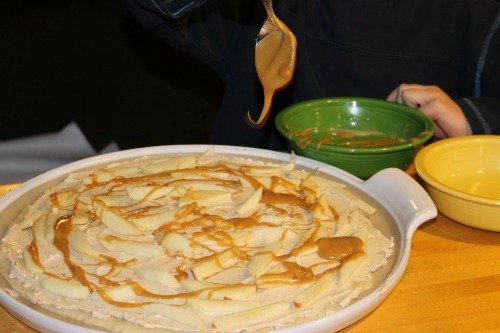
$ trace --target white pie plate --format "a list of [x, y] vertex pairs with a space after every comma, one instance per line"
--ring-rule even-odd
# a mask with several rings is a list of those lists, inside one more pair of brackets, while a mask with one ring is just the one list
[[[364, 181], [344, 171], [326, 164], [302, 157], [295, 156], [297, 168], [313, 170], [347, 184], [349, 189], [376, 207], [378, 211], [372, 218], [375, 227], [388, 237], [393, 237], [395, 245], [393, 254], [385, 267], [375, 273], [373, 288], [364, 294], [355, 302], [339, 311], [314, 320], [281, 329], [276, 332], [282, 333], [317, 332], [330, 332], [339, 330], [359, 320], [377, 307], [394, 288], [404, 273], [409, 259], [412, 238], [415, 231], [421, 224], [437, 215], [436, 207], [425, 191], [416, 181], [401, 170], [392, 168], [383, 170]], [[93, 157], [74, 162], [47, 172], [28, 181], [13, 190], [0, 200], [0, 233], [2, 237], [10, 224], [24, 207], [31, 203], [46, 189], [61, 181], [70, 173], [81, 170], [94, 168], [119, 161], [145, 156], [202, 153], [212, 148], [216, 153], [258, 159], [278, 161], [287, 161], [291, 158], [290, 154], [254, 148], [227, 146], [201, 145], [174, 145], [132, 149]], [[0, 304], [17, 318], [33, 328], [42, 332], [74, 333], [102, 332], [98, 328], [90, 327], [48, 312], [30, 303], [22, 297], [11, 296], [9, 284], [2, 278], [0, 282]]]

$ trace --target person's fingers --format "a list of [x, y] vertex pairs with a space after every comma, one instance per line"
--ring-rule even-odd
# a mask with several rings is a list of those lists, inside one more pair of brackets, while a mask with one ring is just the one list
[[401, 94], [401, 99], [402, 103], [412, 107], [418, 108], [423, 105], [424, 105], [437, 98], [439, 98], [442, 93], [441, 91], [430, 87], [429, 88], [413, 87], [405, 87], [405, 89], [401, 91], [400, 96]]
[[387, 96], [387, 100], [417, 108], [432, 119], [435, 125], [435, 136], [441, 138], [466, 135], [471, 133], [470, 126], [461, 109], [442, 89], [436, 86], [412, 84], [401, 84]]
[[389, 101], [396, 102], [400, 104], [406, 104], [404, 99], [404, 95], [405, 95], [407, 91], [424, 90], [429, 90], [431, 86], [427, 86], [416, 84], [410, 84], [402, 83], [389, 94], [386, 99]]
[[461, 136], [470, 134], [469, 126], [468, 122], [459, 106], [446, 95], [439, 95], [435, 98], [430, 100], [419, 108], [420, 111], [430, 117], [435, 122], [435, 136], [439, 138]]
[[386, 100], [392, 102], [396, 102], [397, 97], [399, 89], [399, 86], [393, 90], [386, 98]]

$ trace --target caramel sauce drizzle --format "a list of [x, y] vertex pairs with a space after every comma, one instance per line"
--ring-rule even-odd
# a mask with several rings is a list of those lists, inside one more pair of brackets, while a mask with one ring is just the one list
[[88, 288], [91, 293], [95, 289], [87, 279], [85, 271], [79, 266], [73, 263], [71, 259], [69, 247], [68, 237], [71, 232], [72, 228], [71, 218], [70, 214], [59, 218], [55, 224], [54, 227], [55, 232], [54, 237], [54, 244], [57, 249], [62, 252], [65, 262], [72, 274], [80, 283]]
[[[286, 271], [282, 273], [264, 274], [261, 278], [267, 283], [282, 283], [284, 278], [290, 284], [301, 284], [313, 281], [328, 273], [337, 271], [344, 262], [355, 259], [364, 254], [363, 243], [358, 237], [316, 238], [320, 228], [320, 222], [313, 219], [314, 228], [307, 239], [299, 246], [287, 254], [279, 256], [273, 255], [274, 260], [281, 262]], [[269, 190], [254, 177], [247, 174], [249, 168], [242, 166], [237, 170], [221, 164], [215, 166], [203, 166], [128, 178], [119, 176], [108, 181], [98, 182], [96, 173], [91, 175], [92, 183], [84, 186], [84, 191], [100, 187], [107, 187], [107, 194], [114, 190], [121, 191], [117, 186], [128, 184], [151, 182], [152, 186], [172, 185], [195, 180], [179, 178], [169, 181], [164, 179], [173, 175], [196, 174], [205, 177], [204, 172], [222, 171], [243, 178], [256, 189], [263, 187], [261, 202], [281, 214], [290, 214], [287, 208], [296, 207], [306, 210], [323, 209], [314, 199], [316, 195], [315, 191], [309, 188], [297, 185], [281, 177], [273, 176]], [[137, 261], [133, 259], [126, 262], [119, 262], [114, 258], [101, 254], [100, 258], [111, 267], [105, 276], [88, 273], [71, 260], [68, 237], [72, 230], [71, 215], [66, 215], [59, 218], [54, 226], [54, 246], [63, 254], [64, 260], [72, 275], [71, 279], [75, 279], [88, 288], [90, 292], [96, 291], [103, 300], [114, 306], [121, 307], [139, 307], [152, 303], [148, 302], [131, 303], [115, 301], [105, 291], [104, 287], [123, 285], [129, 285], [137, 296], [159, 299], [185, 299], [195, 297], [207, 291], [210, 299], [215, 291], [234, 287], [235, 285], [201, 289], [196, 291], [165, 295], [150, 292], [132, 280], [117, 282], [107, 278], [119, 270]], [[196, 241], [196, 237], [205, 236], [229, 250], [234, 257], [244, 262], [251, 261], [251, 256], [242, 249], [235, 246], [231, 237], [227, 232], [233, 230], [243, 230], [263, 226], [276, 227], [273, 223], [260, 222], [256, 213], [250, 217], [226, 219], [218, 215], [202, 214], [196, 202], [180, 208], [176, 213], [173, 221], [168, 221], [152, 233], [156, 235], [165, 232], [184, 229], [190, 227], [200, 227], [201, 231], [192, 233], [192, 245], [203, 245]], [[325, 260], [341, 264], [315, 275], [311, 267], [305, 267], [287, 260], [304, 250], [318, 245], [318, 255]], [[37, 266], [43, 267], [40, 261], [36, 240], [32, 240], [28, 250]], [[146, 216], [153, 206], [146, 206], [139, 210], [126, 214], [126, 218]], [[208, 260], [213, 260], [217, 265], [222, 266], [216, 257], [219, 253], [213, 253], [200, 259], [188, 259], [191, 263]], [[175, 270], [174, 276], [179, 282], [189, 278], [189, 274], [178, 266]], [[232, 180], [206, 178], [215, 181], [222, 185], [233, 186], [239, 182]], [[330, 205], [327, 212], [337, 220], [339, 214]], [[95, 277], [99, 282], [99, 287], [87, 280], [87, 275]], [[54, 206], [58, 207], [57, 196], [52, 194], [51, 199]], [[289, 193], [277, 193], [273, 191], [279, 187], [284, 189]], [[304, 214], [296, 212], [291, 217], [304, 218]], [[120, 237], [109, 235], [107, 239], [118, 239]], [[287, 230], [281, 236], [281, 241], [285, 238]], [[298, 134], [305, 136], [307, 131]], [[94, 219], [96, 214], [89, 214]], [[146, 197], [155, 191], [151, 190]], [[76, 201], [74, 205], [75, 211], [77, 206]]]
[[351, 236], [345, 236], [343, 237], [325, 238], [321, 238], [317, 240], [318, 248], [318, 255], [322, 258], [328, 260], [334, 260], [344, 262], [350, 260], [356, 259], [364, 254], [363, 243], [361, 239], [357, 237]]
[[264, 191], [262, 195], [261, 202], [265, 204], [276, 206], [280, 205], [291, 206], [296, 206], [304, 209], [308, 208], [306, 202], [301, 198], [295, 195], [283, 193], [277, 193], [269, 191]]
[[[366, 134], [357, 134], [362, 131], [358, 131], [338, 129], [331, 129], [328, 133], [329, 136], [314, 139], [310, 136], [317, 131], [313, 128], [308, 128], [301, 130], [295, 130], [285, 123], [285, 127], [289, 133], [287, 137], [291, 140], [294, 136], [297, 138], [295, 142], [301, 149], [305, 149], [311, 142], [316, 142], [316, 150], [319, 150], [322, 145], [325, 144], [348, 147], [368, 147], [387, 146], [399, 144], [405, 142], [411, 142], [413, 138], [406, 140], [402, 138], [389, 136], [370, 138], [363, 140], [361, 138], [370, 134], [379, 136], [380, 134], [372, 133], [368, 131], [365, 131]], [[346, 140], [337, 142], [332, 138], [340, 138]]]
[[45, 269], [44, 268], [40, 261], [39, 253], [35, 238], [33, 240], [28, 247], [28, 251], [36, 265], [43, 269]]
[[178, 267], [176, 267], [176, 272], [178, 273], [174, 275], [174, 276], [178, 282], [182, 282], [180, 281], [187, 279], [189, 277], [188, 273], [183, 270], [182, 270]]

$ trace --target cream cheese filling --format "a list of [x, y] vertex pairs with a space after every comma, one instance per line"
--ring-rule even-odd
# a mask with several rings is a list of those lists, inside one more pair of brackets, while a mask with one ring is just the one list
[[274, 329], [305, 319], [315, 318], [347, 306], [372, 286], [372, 273], [384, 265], [392, 252], [393, 242], [373, 227], [369, 217], [377, 210], [345, 190], [345, 185], [296, 168], [293, 162], [275, 163], [231, 157], [208, 152], [204, 154], [159, 158], [145, 158], [110, 165], [99, 169], [71, 174], [60, 184], [47, 191], [29, 207], [22, 221], [12, 225], [2, 241], [2, 249], [11, 265], [9, 278], [17, 281], [26, 289], [29, 300], [36, 304], [48, 304], [58, 309], [90, 312], [95, 318], [120, 318], [148, 328], [194, 331], [252, 331]]

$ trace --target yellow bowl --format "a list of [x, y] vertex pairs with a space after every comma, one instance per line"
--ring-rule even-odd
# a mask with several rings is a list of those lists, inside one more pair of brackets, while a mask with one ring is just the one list
[[415, 159], [415, 167], [418, 174], [424, 182], [424, 186], [441, 213], [458, 222], [474, 227], [487, 230], [500, 232], [500, 135], [477, 135], [464, 137], [450, 138], [435, 142], [421, 149]]

